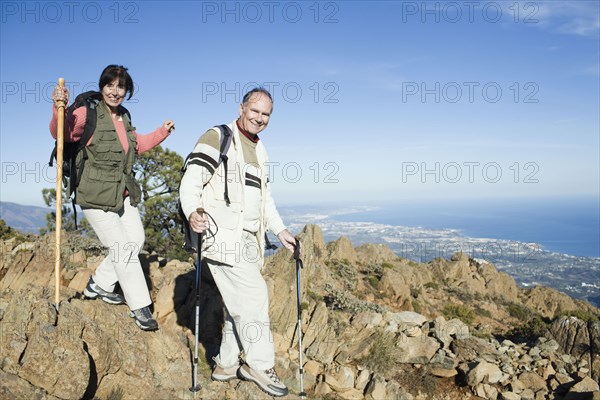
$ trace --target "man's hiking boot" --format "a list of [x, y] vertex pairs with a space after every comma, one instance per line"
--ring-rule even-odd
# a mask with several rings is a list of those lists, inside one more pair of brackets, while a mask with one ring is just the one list
[[99, 297], [104, 301], [110, 304], [114, 304], [116, 305], [125, 303], [124, 297], [119, 294], [111, 292], [106, 291], [101, 288], [94, 282], [93, 277], [91, 277], [86, 287], [83, 292], [85, 297], [92, 299]]
[[135, 319], [135, 321], [139, 328], [146, 331], [153, 331], [158, 329], [158, 322], [154, 319], [149, 307], [147, 306], [136, 310], [130, 311], [130, 316]]
[[263, 371], [254, 370], [244, 363], [238, 370], [238, 378], [251, 381], [257, 384], [260, 389], [269, 394], [276, 397], [285, 396], [288, 394], [288, 388], [282, 383], [281, 383], [274, 369], [273, 368]]
[[211, 375], [211, 379], [214, 381], [225, 382], [238, 378], [237, 372], [241, 365], [237, 364], [228, 368], [223, 368], [216, 364]]

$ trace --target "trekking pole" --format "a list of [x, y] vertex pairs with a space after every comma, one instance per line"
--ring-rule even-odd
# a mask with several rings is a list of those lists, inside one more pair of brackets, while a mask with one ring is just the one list
[[[56, 166], [57, 170], [56, 175], [56, 218], [55, 223], [56, 227], [55, 236], [55, 306], [57, 313], [59, 308], [60, 295], [61, 245], [62, 215], [62, 185], [63, 163], [64, 122], [65, 110], [66, 104], [61, 99], [57, 104], [58, 119], [57, 120], [57, 135], [56, 144], [57, 142]], [[61, 89], [64, 88], [65, 78], [58, 78], [58, 84]]]
[[[196, 392], [201, 389], [197, 379], [198, 357], [198, 348], [199, 342], [198, 338], [199, 324], [199, 319], [200, 297], [199, 291], [201, 274], [201, 255], [202, 233], [198, 234], [197, 249], [196, 271], [195, 282], [196, 293], [195, 298], [195, 346], [193, 364], [193, 384], [189, 391]], [[197, 208], [196, 212], [202, 216], [204, 212], [204, 208]]]
[[296, 261], [297, 289], [297, 298], [298, 320], [297, 333], [298, 331], [299, 353], [299, 368], [300, 390], [299, 396], [303, 398], [306, 397], [306, 393], [304, 392], [303, 381], [303, 359], [302, 336], [302, 321], [301, 298], [300, 270], [303, 266], [302, 260], [300, 258], [300, 244], [297, 238], [296, 243], [294, 249], [294, 254], [293, 256]]

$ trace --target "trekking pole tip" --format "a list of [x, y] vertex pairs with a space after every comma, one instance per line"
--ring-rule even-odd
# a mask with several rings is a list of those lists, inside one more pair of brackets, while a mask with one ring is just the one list
[[197, 386], [193, 386], [188, 389], [192, 392], [198, 392], [201, 388], [201, 386], [199, 385], [195, 385]]

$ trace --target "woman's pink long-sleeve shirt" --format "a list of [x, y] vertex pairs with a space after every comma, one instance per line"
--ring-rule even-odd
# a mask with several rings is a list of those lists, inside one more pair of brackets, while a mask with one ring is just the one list
[[[75, 142], [80, 139], [83, 133], [86, 120], [87, 112], [86, 107], [79, 107], [73, 111], [72, 115], [65, 119], [65, 125], [64, 138], [65, 142]], [[170, 133], [162, 126], [151, 133], [141, 135], [134, 131], [133, 132], [137, 140], [137, 153], [140, 154], [153, 148], [161, 143]], [[128, 152], [128, 143], [126, 135], [126, 130], [122, 120], [113, 120], [114, 125], [121, 143], [125, 152]], [[57, 119], [58, 115], [57, 108], [53, 105], [53, 115], [50, 124], [50, 131], [52, 136], [56, 139], [57, 135]], [[93, 136], [87, 144], [91, 143]]]

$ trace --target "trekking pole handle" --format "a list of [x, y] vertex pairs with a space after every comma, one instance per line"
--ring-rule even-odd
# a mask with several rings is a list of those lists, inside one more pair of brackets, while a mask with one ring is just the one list
[[205, 212], [204, 208], [200, 207], [196, 209], [196, 212], [201, 215], [205, 213]]
[[300, 243], [298, 239], [296, 237], [295, 239], [295, 243], [294, 247], [293, 258], [300, 263], [300, 268], [303, 268], [303, 265], [300, 258]]

